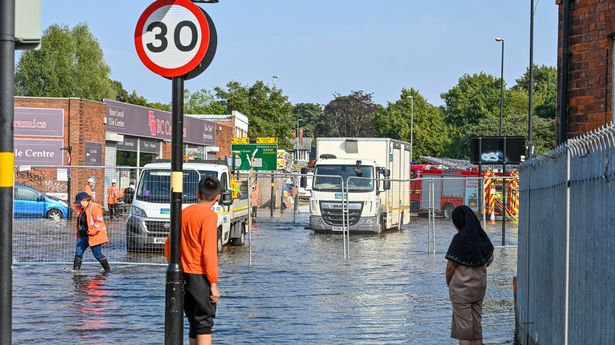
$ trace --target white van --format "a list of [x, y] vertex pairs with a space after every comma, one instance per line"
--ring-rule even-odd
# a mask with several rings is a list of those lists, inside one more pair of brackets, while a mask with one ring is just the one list
[[[131, 208], [130, 214], [126, 223], [126, 242], [128, 251], [144, 251], [150, 249], [162, 249], [171, 227], [170, 218], [171, 209], [170, 204], [170, 177], [171, 167], [170, 163], [152, 163], [146, 165], [142, 170]], [[248, 226], [248, 197], [247, 182], [242, 184], [233, 183], [240, 188], [233, 188], [234, 197], [231, 205], [225, 206], [220, 202], [211, 208], [218, 216], [218, 252], [225, 244], [244, 245]], [[206, 163], [200, 162], [187, 162], [183, 164], [183, 193], [182, 208], [186, 207], [196, 203], [199, 182], [203, 177], [211, 175], [216, 176], [222, 184], [222, 194], [229, 194], [231, 190], [231, 176], [228, 166], [219, 161]]]

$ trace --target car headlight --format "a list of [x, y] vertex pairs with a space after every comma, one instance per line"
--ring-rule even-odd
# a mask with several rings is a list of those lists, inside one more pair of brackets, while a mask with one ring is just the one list
[[135, 216], [146, 217], [148, 217], [147, 216], [144, 210], [140, 208], [133, 205], [131, 207], [131, 214]]

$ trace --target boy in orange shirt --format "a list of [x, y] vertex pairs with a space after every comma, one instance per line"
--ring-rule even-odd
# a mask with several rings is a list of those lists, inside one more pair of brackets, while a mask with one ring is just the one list
[[[190, 345], [212, 344], [212, 331], [216, 310], [216, 304], [221, 297], [217, 287], [218, 277], [217, 234], [217, 214], [211, 210], [212, 206], [220, 200], [221, 185], [217, 177], [209, 176], [202, 179], [199, 183], [199, 190], [197, 194], [199, 202], [186, 208], [182, 212], [182, 222], [180, 244], [181, 256], [180, 263], [183, 271], [184, 283], [184, 310], [190, 325]], [[170, 257], [170, 234], [166, 241], [164, 249], [167, 261]]]

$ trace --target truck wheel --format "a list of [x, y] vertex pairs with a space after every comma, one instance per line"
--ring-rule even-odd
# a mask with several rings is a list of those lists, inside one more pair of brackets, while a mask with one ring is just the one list
[[223, 249], [223, 244], [222, 233], [221, 229], [218, 229], [217, 236], [217, 249], [218, 253], [221, 253]]
[[445, 218], [449, 220], [452, 218], [452, 214], [454, 210], [454, 208], [452, 204], [446, 204], [444, 208], [444, 209], [443, 213]]

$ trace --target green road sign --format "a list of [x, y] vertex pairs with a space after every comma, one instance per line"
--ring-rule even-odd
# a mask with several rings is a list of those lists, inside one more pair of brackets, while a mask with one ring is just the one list
[[254, 164], [253, 166], [254, 170], [263, 171], [273, 171], [277, 170], [277, 156], [278, 144], [233, 144], [231, 150], [235, 155], [235, 165], [238, 166], [237, 170], [244, 171], [250, 170], [250, 162], [254, 157]]

